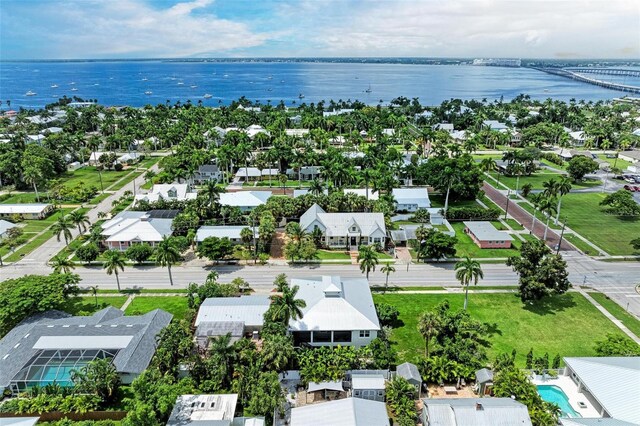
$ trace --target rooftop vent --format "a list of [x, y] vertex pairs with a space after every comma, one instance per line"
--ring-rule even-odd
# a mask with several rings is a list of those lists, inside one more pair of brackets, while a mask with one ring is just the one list
[[481, 403], [477, 402], [476, 401], [475, 407], [476, 411], [480, 411], [483, 410], [483, 405]]

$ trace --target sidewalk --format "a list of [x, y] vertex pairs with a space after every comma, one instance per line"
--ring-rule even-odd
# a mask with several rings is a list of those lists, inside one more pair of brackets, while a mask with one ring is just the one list
[[592, 304], [606, 317], [618, 327], [622, 331], [630, 338], [640, 345], [640, 338], [632, 332], [619, 320], [610, 313], [595, 300], [586, 292], [580, 287], [576, 287], [576, 291], [580, 293]]

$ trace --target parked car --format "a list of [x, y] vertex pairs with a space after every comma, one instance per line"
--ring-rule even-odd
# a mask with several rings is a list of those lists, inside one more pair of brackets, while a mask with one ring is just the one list
[[626, 190], [634, 192], [632, 191], [634, 191], [630, 185], [624, 185], [624, 187], [622, 187]]
[[633, 186], [632, 189], [633, 187], [633, 191], [638, 192], [640, 192], [640, 186]]

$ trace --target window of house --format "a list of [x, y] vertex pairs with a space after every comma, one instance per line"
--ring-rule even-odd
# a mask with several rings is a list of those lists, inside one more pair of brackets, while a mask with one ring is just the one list
[[357, 229], [354, 225], [351, 229], [351, 232], [356, 232], [357, 230]]
[[352, 338], [351, 340], [352, 335], [351, 331], [334, 331], [333, 336], [333, 341], [336, 342], [344, 342], [346, 343], [351, 342]]
[[366, 338], [370, 337], [370, 331], [368, 330], [360, 330], [359, 335], [360, 338]]
[[293, 335], [294, 339], [294, 343], [297, 347], [298, 346], [302, 343], [307, 343], [311, 342], [311, 332], [307, 331], [301, 331], [299, 332], [294, 332]]
[[331, 341], [331, 331], [314, 331], [313, 334], [313, 342], [322, 343], [332, 342]]

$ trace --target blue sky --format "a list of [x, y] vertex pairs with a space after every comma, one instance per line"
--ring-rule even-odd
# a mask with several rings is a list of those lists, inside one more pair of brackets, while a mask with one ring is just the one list
[[146, 58], [160, 57], [341, 56], [505, 57], [588, 58], [640, 58], [640, 2], [635, 0], [267, 0], [3, 0], [0, 6], [0, 59]]

